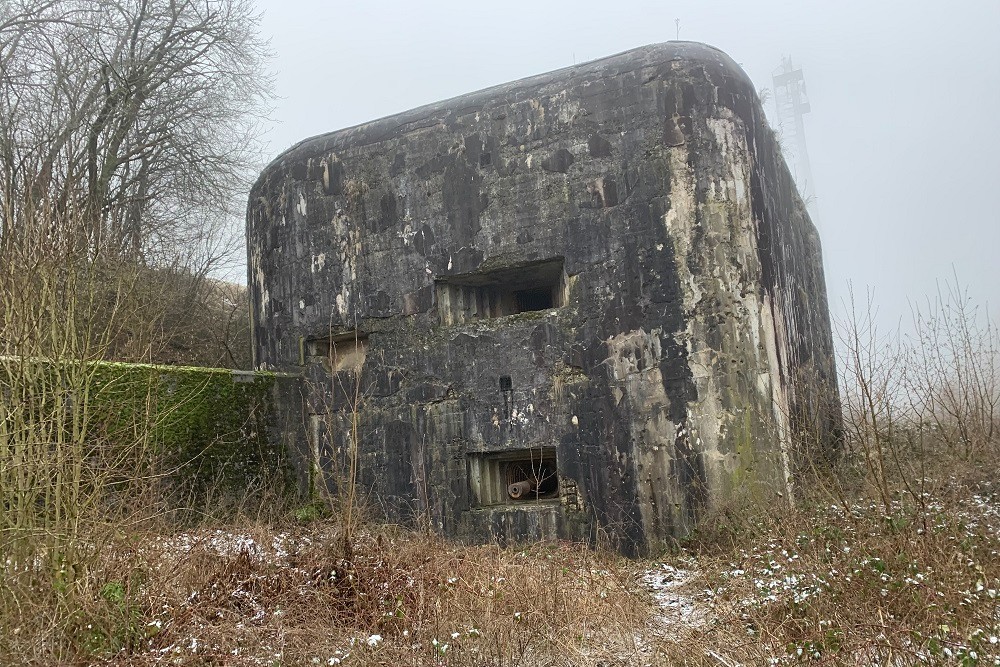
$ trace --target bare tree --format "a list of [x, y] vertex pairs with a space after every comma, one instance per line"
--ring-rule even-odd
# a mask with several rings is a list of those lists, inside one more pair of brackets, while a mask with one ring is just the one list
[[[37, 255], [31, 249], [43, 247], [48, 255], [68, 258], [58, 270], [84, 270], [92, 277], [106, 276], [107, 294], [94, 299], [89, 317], [100, 326], [103, 311], [133, 313], [133, 322], [116, 325], [117, 334], [102, 349], [116, 359], [242, 365], [241, 349], [231, 335], [240, 325], [216, 332], [218, 322], [239, 323], [240, 293], [223, 294], [209, 275], [242, 247], [242, 209], [259, 151], [256, 136], [271, 99], [266, 44], [258, 37], [258, 19], [249, 0], [0, 0], [0, 262], [12, 263]], [[111, 289], [126, 273], [129, 293]], [[206, 338], [215, 338], [215, 348], [203, 344]]]
[[993, 454], [1000, 443], [1000, 334], [989, 314], [972, 303], [966, 290], [962, 288], [956, 276], [952, 281], [940, 286], [937, 294], [923, 305], [913, 308], [914, 333], [907, 346], [908, 358], [906, 379], [908, 395], [914, 399], [914, 409], [949, 451], [968, 461]]
[[258, 18], [248, 0], [19, 0], [0, 4], [0, 241], [22, 232], [25, 204], [45, 198], [57, 209], [80, 211], [83, 229], [51, 231], [68, 239], [82, 235], [93, 258], [172, 266], [180, 256], [188, 266], [194, 256], [198, 270], [209, 268], [226, 254], [226, 236], [241, 208], [257, 149], [259, 123], [269, 110], [271, 79], [265, 67], [267, 47], [257, 34]]

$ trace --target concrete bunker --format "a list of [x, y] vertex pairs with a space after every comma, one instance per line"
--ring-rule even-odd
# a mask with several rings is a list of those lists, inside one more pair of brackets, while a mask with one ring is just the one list
[[557, 538], [610, 541], [627, 554], [656, 550], [688, 532], [708, 509], [736, 498], [772, 503], [793, 484], [799, 454], [834, 440], [839, 424], [830, 327], [819, 243], [748, 78], [728, 56], [706, 45], [671, 41], [474, 93], [303, 141], [268, 165], [251, 192], [247, 223], [255, 360], [259, 368], [301, 373], [303, 401], [289, 400], [286, 409], [302, 415], [298, 438], [302, 471], [336, 465], [358, 420], [359, 484], [373, 506], [395, 522], [424, 519], [445, 535], [470, 541]]

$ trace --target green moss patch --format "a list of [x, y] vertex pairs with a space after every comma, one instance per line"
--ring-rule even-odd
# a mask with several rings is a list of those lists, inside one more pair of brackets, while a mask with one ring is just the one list
[[169, 479], [172, 492], [203, 499], [208, 494], [241, 494], [257, 486], [277, 483], [284, 488], [292, 477], [287, 455], [275, 429], [274, 393], [278, 382], [292, 380], [272, 373], [231, 371], [225, 369], [159, 366], [138, 364], [101, 363], [96, 365], [90, 402], [93, 412], [92, 427], [115, 442], [146, 445], [159, 455], [165, 478]]

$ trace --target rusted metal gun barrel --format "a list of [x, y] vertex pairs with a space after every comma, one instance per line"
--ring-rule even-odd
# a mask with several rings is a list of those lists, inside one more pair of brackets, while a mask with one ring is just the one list
[[511, 499], [521, 499], [526, 497], [537, 488], [537, 484], [535, 480], [529, 479], [507, 485], [507, 492]]

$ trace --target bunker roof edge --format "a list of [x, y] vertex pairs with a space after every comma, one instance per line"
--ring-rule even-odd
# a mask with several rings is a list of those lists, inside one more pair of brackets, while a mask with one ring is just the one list
[[[490, 102], [506, 96], [560, 82], [599, 76], [609, 70], [617, 74], [660, 63], [683, 61], [711, 66], [721, 75], [731, 77], [755, 93], [752, 82], [740, 65], [721, 49], [701, 42], [687, 41], [670, 41], [642, 46], [587, 62], [503, 83], [330, 132], [324, 133], [302, 140], [281, 153], [263, 169], [252, 189], [256, 191], [262, 182], [277, 168], [287, 161], [301, 160], [326, 154], [340, 146], [360, 146], [384, 140], [399, 128], [467, 107], [481, 107]], [[351, 135], [362, 135], [359, 142], [350, 140]]]

